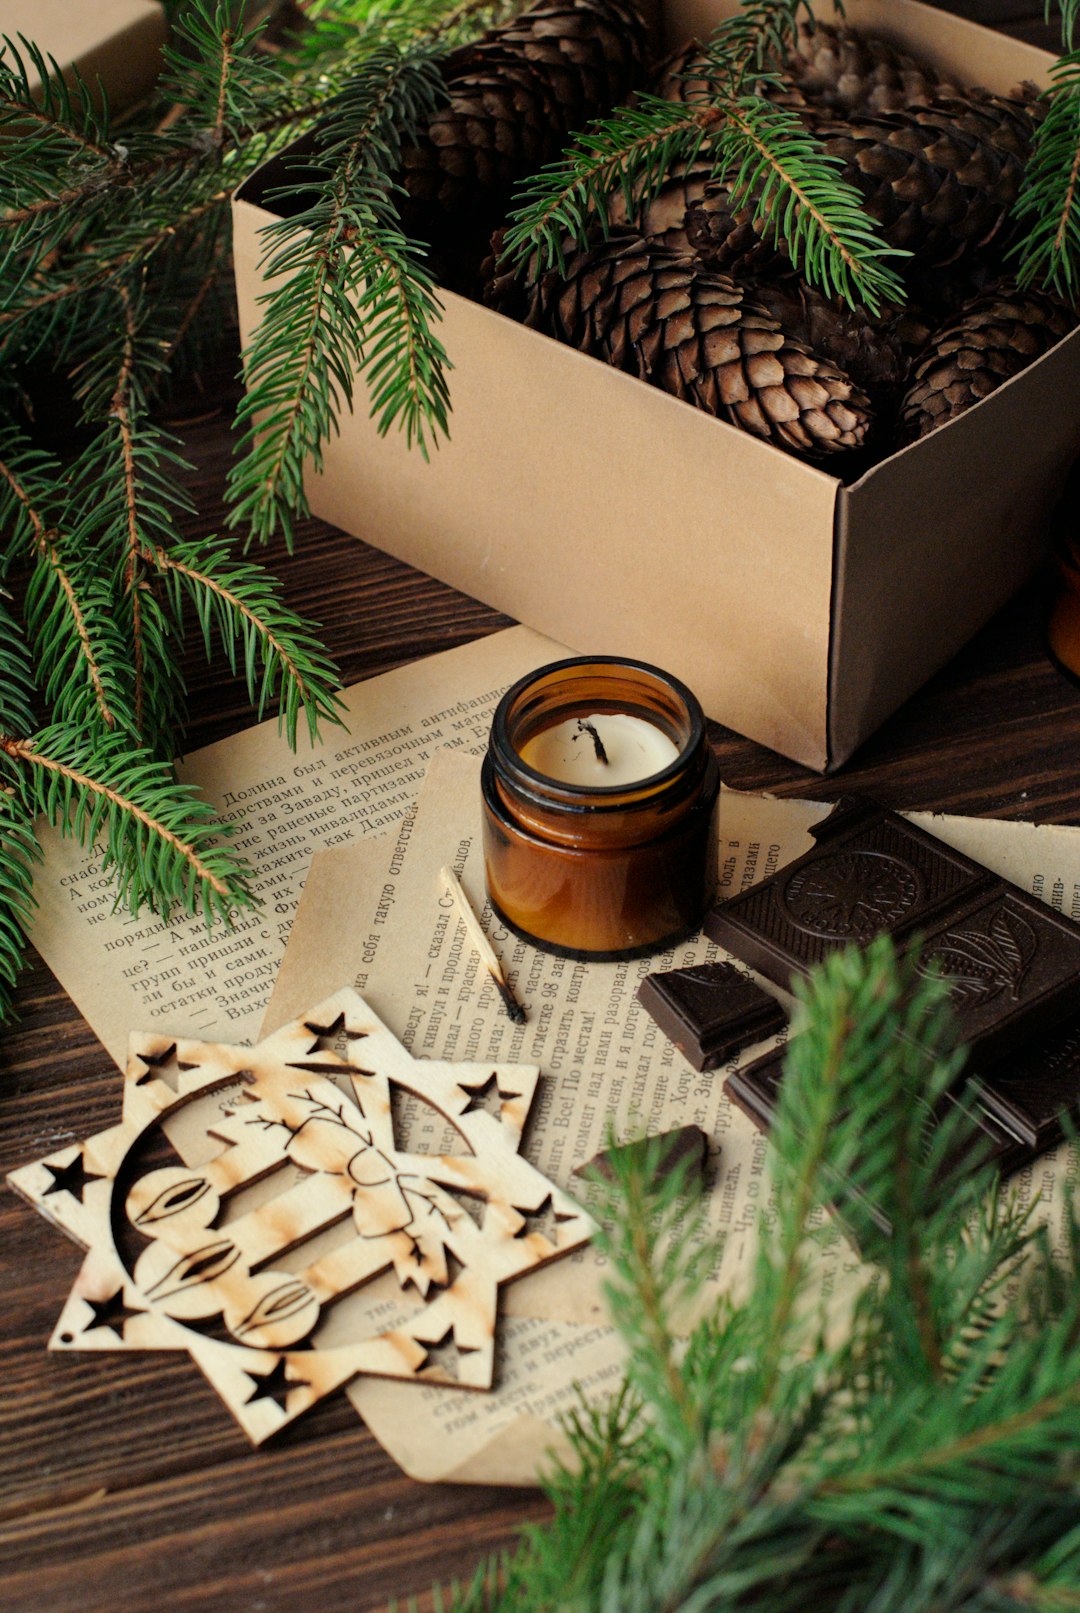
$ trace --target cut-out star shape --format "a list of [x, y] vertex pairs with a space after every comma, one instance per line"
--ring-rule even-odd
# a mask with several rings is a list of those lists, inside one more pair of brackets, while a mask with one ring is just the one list
[[469, 1095], [469, 1100], [462, 1114], [467, 1115], [477, 1111], [486, 1113], [496, 1120], [502, 1120], [503, 1106], [519, 1095], [517, 1092], [500, 1090], [497, 1074], [493, 1072], [484, 1082], [474, 1085], [459, 1083], [460, 1089]]
[[245, 1403], [250, 1405], [261, 1400], [271, 1400], [281, 1411], [287, 1411], [287, 1404], [289, 1393], [299, 1388], [310, 1386], [298, 1379], [289, 1379], [285, 1358], [280, 1356], [270, 1371], [262, 1374], [251, 1371], [246, 1375], [252, 1380], [253, 1388]]
[[[160, 1081], [174, 1094], [179, 1094], [181, 1077], [190, 1071], [193, 1066], [181, 1060], [177, 1054], [177, 1044], [173, 1043], [158, 1053], [144, 1053], [142, 1062], [148, 1067], [136, 1080], [136, 1085], [144, 1086], [155, 1080]], [[238, 1072], [242, 1077], [245, 1072]]]
[[[131, 1036], [121, 1121], [82, 1144], [12, 1173], [10, 1184], [88, 1251], [56, 1327], [52, 1347], [77, 1350], [182, 1349], [199, 1365], [253, 1442], [261, 1442], [326, 1395], [364, 1375], [485, 1390], [493, 1383], [499, 1288], [589, 1240], [593, 1227], [587, 1215], [519, 1154], [522, 1135], [540, 1076], [535, 1066], [415, 1059], [354, 991], [346, 989], [250, 1048], [142, 1033]], [[426, 1152], [395, 1120], [394, 1093], [431, 1118]], [[423, 1302], [385, 1311], [380, 1277], [393, 1270]], [[156, 1131], [164, 1126], [177, 1163], [153, 1164]], [[142, 1240], [126, 1266], [124, 1225], [140, 1229]], [[179, 1092], [159, 1077], [166, 1067], [184, 1072]], [[337, 1301], [348, 1297], [330, 1329], [322, 1326]], [[323, 1034], [331, 1034], [343, 1051], [326, 1048]]]
[[125, 1337], [125, 1328], [128, 1320], [146, 1313], [141, 1309], [128, 1306], [124, 1298], [124, 1291], [121, 1287], [105, 1300], [95, 1300], [87, 1298], [86, 1302], [92, 1315], [82, 1331], [87, 1332], [101, 1328], [111, 1329], [122, 1341]]
[[420, 1340], [425, 1349], [425, 1357], [418, 1371], [423, 1373], [437, 1371], [456, 1382], [461, 1381], [462, 1366], [466, 1356], [476, 1353], [475, 1347], [461, 1344], [456, 1339], [454, 1328], [452, 1325], [441, 1338], [436, 1341], [426, 1344]]
[[558, 1243], [559, 1235], [563, 1221], [570, 1218], [558, 1214], [550, 1194], [533, 1210], [529, 1210], [514, 1206], [522, 1221], [522, 1225], [514, 1235], [519, 1238], [535, 1234], [541, 1235], [555, 1248]]
[[85, 1202], [84, 1198], [85, 1188], [90, 1182], [103, 1179], [99, 1174], [86, 1171], [82, 1149], [67, 1165], [61, 1166], [45, 1163], [45, 1168], [54, 1180], [44, 1189], [43, 1196], [64, 1192], [69, 1194], [81, 1204]]

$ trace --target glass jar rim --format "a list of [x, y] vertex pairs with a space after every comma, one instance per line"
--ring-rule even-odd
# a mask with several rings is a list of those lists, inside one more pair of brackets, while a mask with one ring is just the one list
[[[678, 677], [648, 662], [613, 655], [581, 655], [546, 664], [522, 676], [505, 692], [494, 713], [488, 750], [497, 770], [512, 780], [517, 790], [538, 800], [561, 804], [570, 810], [589, 811], [624, 808], [635, 803], [652, 804], [667, 787], [681, 779], [689, 762], [705, 743], [707, 722], [698, 698]], [[688, 736], [675, 759], [662, 769], [630, 784], [600, 785], [562, 781], [540, 771], [525, 762], [510, 737], [509, 720], [516, 702], [534, 683], [553, 674], [588, 668], [601, 670], [610, 666], [643, 673], [664, 687], [684, 707], [688, 721]]]

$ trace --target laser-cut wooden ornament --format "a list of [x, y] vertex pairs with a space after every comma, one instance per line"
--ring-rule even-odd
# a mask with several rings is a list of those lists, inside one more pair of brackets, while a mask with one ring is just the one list
[[[536, 1066], [415, 1060], [354, 991], [344, 990], [251, 1049], [138, 1032], [130, 1037], [121, 1124], [12, 1173], [8, 1183], [88, 1252], [49, 1344], [55, 1349], [187, 1349], [255, 1444], [268, 1437], [326, 1395], [362, 1373], [484, 1390], [492, 1385], [498, 1287], [582, 1245], [593, 1231], [588, 1216], [517, 1153], [540, 1072]], [[449, 1125], [461, 1151], [409, 1152], [401, 1135], [400, 1094], [431, 1129]]]

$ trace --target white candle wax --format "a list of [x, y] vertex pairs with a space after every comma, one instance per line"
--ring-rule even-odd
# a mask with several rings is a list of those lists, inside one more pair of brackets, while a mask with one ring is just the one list
[[521, 749], [522, 760], [536, 771], [561, 782], [595, 786], [614, 786], [638, 783], [668, 768], [681, 754], [671, 738], [653, 723], [626, 713], [596, 713], [577, 718], [568, 718], [532, 736]]

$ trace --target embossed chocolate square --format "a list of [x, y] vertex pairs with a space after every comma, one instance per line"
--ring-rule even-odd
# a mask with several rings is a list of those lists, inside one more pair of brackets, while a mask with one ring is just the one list
[[666, 1036], [671, 1040], [696, 1071], [712, 1070], [747, 1047], [782, 1029], [788, 1017], [779, 1003], [730, 963], [710, 962], [648, 975], [638, 988], [638, 999]]
[[938, 972], [949, 981], [960, 1036], [969, 1049], [969, 1064], [977, 1069], [1022, 1049], [1080, 1007], [1080, 926], [1003, 881], [996, 881], [989, 891], [923, 934], [917, 967], [921, 973]]
[[883, 932], [901, 941], [998, 881], [989, 871], [880, 805], [851, 799], [842, 801], [814, 831], [815, 847], [774, 875], [714, 907], [704, 922], [706, 934], [767, 978], [784, 987], [841, 948], [853, 944], [864, 945]]

